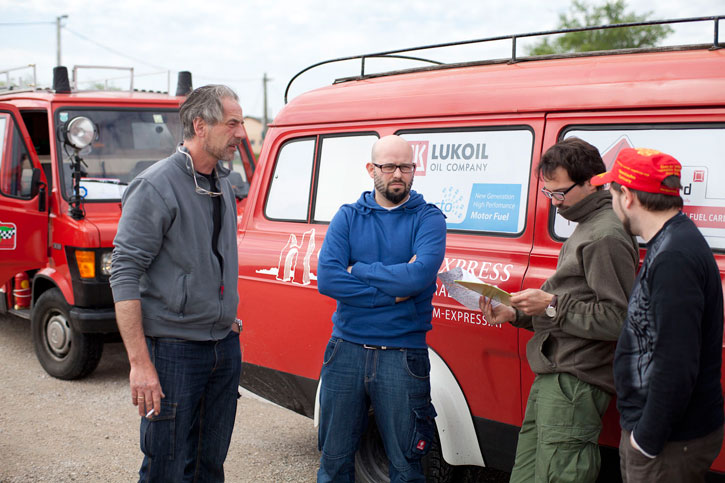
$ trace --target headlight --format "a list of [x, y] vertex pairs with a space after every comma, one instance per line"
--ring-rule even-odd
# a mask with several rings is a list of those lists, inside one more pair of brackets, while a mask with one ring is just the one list
[[72, 119], [66, 124], [65, 133], [66, 142], [76, 149], [80, 150], [88, 146], [94, 140], [96, 132], [95, 126], [91, 120], [86, 117], [79, 116]]
[[100, 269], [102, 274], [106, 276], [111, 276], [111, 268], [112, 252], [108, 251], [109, 252], [104, 252], [101, 256], [101, 264]]

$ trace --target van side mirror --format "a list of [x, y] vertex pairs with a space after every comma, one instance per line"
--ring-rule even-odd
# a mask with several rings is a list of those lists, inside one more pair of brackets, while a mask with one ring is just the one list
[[30, 198], [33, 198], [39, 194], [40, 188], [45, 185], [40, 181], [41, 173], [41, 168], [32, 168], [30, 183]]
[[228, 178], [231, 183], [237, 200], [242, 200], [248, 196], [250, 184], [246, 181], [244, 181], [240, 173], [236, 171], [231, 171]]

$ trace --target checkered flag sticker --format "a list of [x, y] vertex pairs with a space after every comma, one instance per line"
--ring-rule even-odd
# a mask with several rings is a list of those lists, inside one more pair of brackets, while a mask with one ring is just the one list
[[0, 222], [0, 249], [15, 249], [16, 245], [16, 238], [17, 232], [16, 225], [11, 223], [4, 223]]

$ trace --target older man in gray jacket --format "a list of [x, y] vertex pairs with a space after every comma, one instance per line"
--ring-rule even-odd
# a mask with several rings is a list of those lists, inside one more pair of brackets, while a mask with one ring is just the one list
[[204, 86], [192, 92], [180, 109], [185, 141], [172, 156], [156, 163], [133, 180], [124, 195], [122, 214], [114, 244], [111, 281], [118, 325], [129, 357], [131, 398], [141, 417], [141, 449], [145, 456], [139, 473], [142, 481], [224, 481], [223, 468], [235, 420], [241, 362], [238, 334], [241, 328], [236, 319], [238, 266], [236, 240], [236, 209], [233, 191], [221, 162], [231, 160], [244, 135], [242, 110], [235, 92], [224, 86]]

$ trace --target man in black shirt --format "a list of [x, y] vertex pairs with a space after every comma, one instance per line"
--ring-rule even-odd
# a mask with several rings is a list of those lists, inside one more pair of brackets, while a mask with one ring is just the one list
[[647, 243], [647, 252], [630, 297], [627, 316], [615, 353], [614, 372], [622, 432], [620, 443], [620, 464], [624, 482], [680, 482], [703, 481], [708, 469], [718, 454], [723, 440], [723, 400], [721, 382], [723, 327], [723, 298], [721, 277], [710, 247], [696, 226], [681, 210], [683, 202], [679, 194], [681, 164], [671, 156], [654, 150], [637, 148], [621, 150], [611, 171], [593, 177], [591, 185], [611, 184], [614, 211], [631, 234], [641, 236]]

